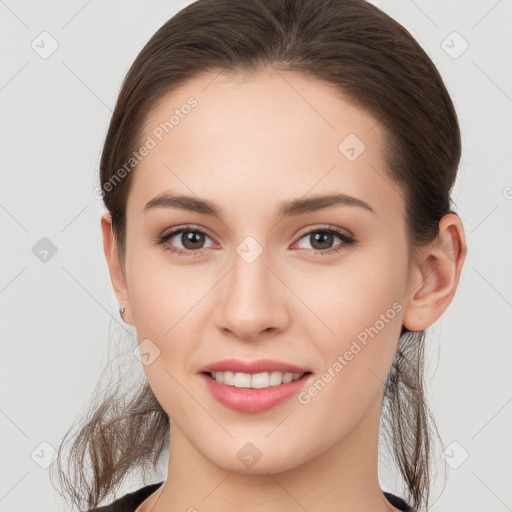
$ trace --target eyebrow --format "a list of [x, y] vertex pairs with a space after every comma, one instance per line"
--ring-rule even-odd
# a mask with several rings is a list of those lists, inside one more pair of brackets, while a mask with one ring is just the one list
[[[280, 203], [277, 215], [278, 217], [295, 216], [322, 210], [336, 206], [353, 206], [362, 208], [374, 214], [376, 213], [371, 206], [362, 200], [342, 193], [334, 193], [336, 194], [319, 195], [303, 199], [302, 198]], [[193, 196], [169, 193], [163, 193], [148, 201], [144, 208], [144, 213], [157, 208], [176, 208], [211, 216], [222, 219], [222, 210], [213, 202]]]

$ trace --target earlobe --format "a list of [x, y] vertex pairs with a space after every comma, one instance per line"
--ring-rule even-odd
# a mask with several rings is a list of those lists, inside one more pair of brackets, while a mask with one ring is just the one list
[[101, 226], [103, 238], [103, 247], [108, 266], [112, 284], [119, 304], [119, 308], [125, 308], [125, 312], [122, 319], [128, 324], [129, 313], [131, 309], [127, 288], [125, 275], [121, 263], [112, 226], [111, 214], [107, 211], [101, 216]]
[[421, 331], [433, 324], [446, 310], [454, 297], [459, 281], [467, 250], [462, 222], [456, 214], [451, 213], [444, 215], [439, 224], [439, 234], [435, 240], [421, 251], [418, 264], [415, 268], [406, 300], [407, 305], [405, 309], [403, 324], [409, 331]]

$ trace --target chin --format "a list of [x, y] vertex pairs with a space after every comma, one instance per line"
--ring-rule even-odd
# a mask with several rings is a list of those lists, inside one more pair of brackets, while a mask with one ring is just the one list
[[[304, 453], [302, 459], [295, 446], [290, 446], [288, 450], [284, 449], [279, 451], [272, 443], [262, 441], [260, 444], [257, 440], [255, 442], [247, 441], [239, 442], [235, 442], [236, 447], [223, 447], [219, 453], [212, 454], [204, 453], [210, 460], [214, 464], [224, 469], [235, 473], [255, 475], [265, 475], [269, 473], [280, 473], [294, 468], [300, 465], [307, 460], [308, 454]], [[226, 454], [234, 452], [234, 457], [227, 457]], [[265, 444], [264, 448], [261, 444]]]

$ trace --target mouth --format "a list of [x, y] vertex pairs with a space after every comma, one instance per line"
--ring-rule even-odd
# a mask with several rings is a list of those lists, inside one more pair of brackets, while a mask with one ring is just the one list
[[298, 394], [304, 387], [308, 386], [313, 378], [312, 371], [297, 374], [291, 373], [284, 373], [276, 371], [268, 372], [262, 372], [255, 374], [226, 371], [208, 372], [202, 371], [200, 375], [208, 391], [219, 403], [228, 408], [243, 413], [260, 413], [271, 409], [285, 402]]
[[215, 372], [202, 372], [202, 374], [207, 376], [208, 378], [224, 385], [236, 388], [261, 389], [269, 388], [291, 383], [305, 378], [312, 374], [311, 371], [299, 373], [273, 371], [256, 373], [247, 373], [228, 371], [219, 371]]

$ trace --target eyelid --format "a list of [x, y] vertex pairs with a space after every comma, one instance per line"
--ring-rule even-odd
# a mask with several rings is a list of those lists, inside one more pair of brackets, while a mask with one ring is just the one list
[[185, 225], [173, 227], [163, 232], [162, 235], [158, 236], [157, 239], [161, 239], [166, 238], [172, 235], [173, 236], [184, 231], [194, 231], [200, 232], [204, 234], [217, 243], [216, 237], [212, 236], [207, 229], [201, 226], [197, 225], [189, 224], [185, 224]]
[[321, 231], [328, 231], [333, 230], [331, 231], [339, 232], [343, 234], [349, 238], [353, 238], [354, 236], [350, 231], [344, 228], [331, 224], [327, 224], [323, 225], [311, 225], [304, 228], [296, 235], [296, 238], [299, 239], [308, 234], [312, 232]]

